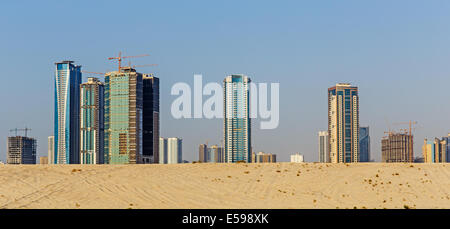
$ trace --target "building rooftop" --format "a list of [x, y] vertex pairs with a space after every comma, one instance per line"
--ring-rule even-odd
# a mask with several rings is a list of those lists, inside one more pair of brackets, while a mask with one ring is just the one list
[[75, 62], [73, 61], [68, 60], [64, 60], [60, 62], [56, 62], [55, 64], [72, 64]]

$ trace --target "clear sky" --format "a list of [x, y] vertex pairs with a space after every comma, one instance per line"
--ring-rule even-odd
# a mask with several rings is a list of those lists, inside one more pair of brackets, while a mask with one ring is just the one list
[[[279, 161], [288, 161], [290, 153], [299, 152], [304, 154], [307, 161], [317, 161], [317, 131], [327, 130], [327, 88], [341, 82], [348, 82], [359, 87], [360, 103], [360, 126], [370, 126], [372, 159], [381, 160], [380, 140], [390, 123], [414, 120], [419, 122], [415, 137], [415, 156], [420, 155], [424, 137], [441, 137], [450, 132], [450, 108], [448, 104], [450, 79], [450, 0], [376, 0], [370, 1], [350, 0], [332, 1], [96, 1], [8, 1], [2, 2], [0, 17], [0, 62], [2, 82], [0, 86], [0, 160], [6, 161], [6, 139], [11, 128], [27, 126], [33, 130], [28, 134], [38, 139], [38, 155], [47, 155], [47, 137], [53, 133], [53, 98], [54, 62], [68, 59], [73, 60], [87, 71], [105, 72], [116, 68], [116, 63], [106, 59], [122, 51], [126, 55], [151, 54], [149, 57], [133, 59], [133, 64], [159, 64], [155, 67], [137, 69], [143, 73], [154, 72], [161, 80], [161, 136], [183, 138], [184, 158], [190, 161], [198, 159], [198, 144], [206, 142], [219, 144], [222, 137], [222, 120], [174, 120], [170, 114], [170, 105], [176, 97], [170, 95], [171, 86], [178, 81], [193, 84], [193, 74], [203, 74], [205, 82], [221, 82], [227, 74], [242, 73], [251, 77], [254, 82], [280, 82], [280, 126], [274, 130], [261, 130], [254, 128], [252, 141], [254, 150], [276, 153]], [[406, 128], [406, 125], [391, 125], [392, 129]]]

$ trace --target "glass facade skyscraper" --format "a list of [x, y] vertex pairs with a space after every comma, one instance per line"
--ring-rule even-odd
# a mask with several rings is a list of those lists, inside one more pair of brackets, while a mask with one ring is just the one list
[[142, 145], [143, 101], [143, 91], [142, 74], [137, 72], [131, 67], [122, 68], [120, 72], [116, 71], [107, 73], [105, 76], [105, 150], [105, 161], [111, 164], [133, 164], [140, 163], [142, 159]]
[[81, 84], [80, 101], [80, 164], [104, 164], [104, 84], [97, 78], [90, 77], [86, 83]]
[[152, 74], [144, 74], [143, 77], [143, 159], [142, 163], [159, 163], [159, 125], [159, 79]]
[[360, 127], [360, 136], [359, 141], [360, 141], [359, 145], [360, 153], [360, 162], [370, 162], [370, 142], [369, 127]]
[[232, 163], [242, 161], [250, 163], [251, 161], [251, 120], [249, 116], [249, 104], [250, 98], [249, 87], [251, 82], [250, 78], [244, 75], [229, 75], [224, 80], [224, 127], [224, 162]]
[[79, 146], [80, 148], [79, 139], [79, 127], [80, 123], [79, 121], [80, 101], [79, 96], [81, 80], [81, 66], [74, 65], [74, 61], [64, 61], [55, 63], [56, 67], [55, 78], [55, 90], [54, 113], [54, 151], [53, 164], [79, 164]]
[[330, 155], [330, 159], [332, 163], [342, 163], [359, 162], [359, 105], [358, 88], [347, 84], [340, 83], [335, 86], [328, 89], [328, 124]]

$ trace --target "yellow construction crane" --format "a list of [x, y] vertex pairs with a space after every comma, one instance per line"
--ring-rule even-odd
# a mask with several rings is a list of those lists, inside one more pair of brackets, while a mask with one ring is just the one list
[[121, 52], [118, 53], [120, 54], [116, 57], [109, 57], [108, 60], [117, 60], [118, 62], [118, 71], [121, 72], [122, 67], [121, 63], [122, 65], [122, 60], [126, 58], [134, 58], [148, 56], [150, 55], [146, 54], [134, 56], [121, 56]]

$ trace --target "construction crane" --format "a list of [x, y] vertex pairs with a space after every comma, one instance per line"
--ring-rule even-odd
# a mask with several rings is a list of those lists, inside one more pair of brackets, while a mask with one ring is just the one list
[[146, 64], [144, 65], [134, 65], [132, 66], [130, 65], [134, 70], [136, 67], [147, 67], [154, 66], [158, 66], [158, 64]]
[[146, 54], [134, 56], [121, 56], [121, 52], [118, 53], [120, 54], [116, 57], [109, 57], [108, 60], [118, 60], [118, 71], [120, 72], [122, 68], [121, 61], [122, 63], [122, 59], [130, 58], [134, 58], [148, 56], [150, 55]]
[[403, 125], [408, 124], [409, 126], [409, 130], [403, 129], [406, 133], [408, 131], [410, 138], [411, 136], [410, 147], [409, 158], [410, 162], [412, 162], [414, 161], [413, 154], [414, 156], [413, 149], [413, 134], [412, 136], [413, 125], [415, 125], [419, 122], [415, 121], [411, 121], [411, 120], [408, 122], [404, 122], [394, 123], [394, 125]]
[[24, 131], [25, 133], [25, 137], [27, 137], [28, 130], [29, 131], [31, 131], [31, 129], [26, 127], [22, 129], [14, 128], [16, 129], [10, 129], [10, 132], [15, 132], [15, 136], [19, 136], [17, 134], [18, 131]]
[[[138, 65], [131, 65], [131, 61], [128, 62], [128, 67], [130, 67], [134, 69], [137, 67], [145, 67], [158, 66], [158, 64], [152, 64]], [[120, 67], [123, 68], [127, 68], [125, 67]]]
[[82, 73], [94, 74], [103, 75], [104, 77], [105, 73], [95, 72], [82, 71]]

